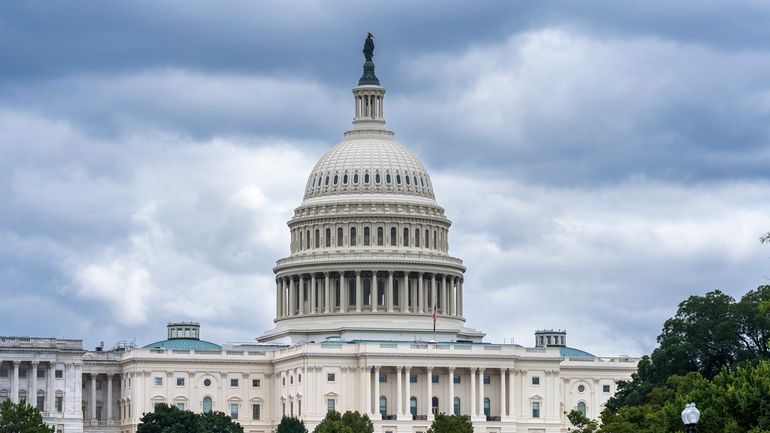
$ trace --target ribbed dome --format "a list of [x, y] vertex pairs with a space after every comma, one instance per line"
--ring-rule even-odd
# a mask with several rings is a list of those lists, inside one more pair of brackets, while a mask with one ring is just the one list
[[335, 146], [321, 158], [312, 171], [307, 182], [304, 198], [363, 193], [406, 195], [434, 199], [431, 181], [426, 169], [416, 156], [404, 146], [393, 139], [389, 135], [375, 136], [364, 134], [359, 136], [351, 131], [344, 140]]

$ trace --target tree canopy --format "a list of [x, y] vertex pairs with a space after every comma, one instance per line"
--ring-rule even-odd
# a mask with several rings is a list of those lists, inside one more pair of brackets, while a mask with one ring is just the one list
[[243, 433], [243, 427], [225, 414], [221, 412], [198, 414], [165, 404], [157, 404], [153, 412], [144, 413], [137, 428], [137, 433]]
[[699, 433], [724, 432], [770, 433], [770, 329], [770, 286], [765, 285], [748, 292], [738, 301], [717, 290], [702, 296], [691, 296], [679, 304], [676, 315], [665, 322], [658, 340], [659, 346], [648, 356], [643, 357], [631, 381], [618, 383], [618, 393], [609, 400], [601, 417], [603, 423], [598, 432], [627, 433], [648, 433], [678, 432], [682, 429], [680, 414], [686, 403], [695, 401], [702, 413], [698, 429]]
[[294, 417], [289, 417], [283, 416], [279, 424], [276, 429], [276, 433], [308, 433], [308, 431], [304, 424], [304, 422], [298, 418]]
[[367, 414], [361, 414], [357, 411], [353, 412], [347, 411], [342, 415], [335, 411], [327, 413], [324, 419], [315, 428], [313, 433], [373, 433], [374, 429], [373, 424]]
[[454, 415], [437, 414], [431, 426], [427, 431], [427, 433], [473, 433], [474, 429], [469, 416], [465, 415], [458, 416]]
[[17, 404], [5, 399], [0, 407], [0, 433], [54, 433], [54, 427], [50, 427], [44, 423], [41, 415], [37, 408], [30, 406], [25, 401]]

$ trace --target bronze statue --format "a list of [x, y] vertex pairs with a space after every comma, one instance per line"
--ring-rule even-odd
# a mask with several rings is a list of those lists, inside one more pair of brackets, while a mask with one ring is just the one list
[[373, 35], [369, 32], [368, 35], [366, 39], [364, 44], [363, 51], [365, 58], [367, 62], [371, 62], [373, 57], [374, 48]]

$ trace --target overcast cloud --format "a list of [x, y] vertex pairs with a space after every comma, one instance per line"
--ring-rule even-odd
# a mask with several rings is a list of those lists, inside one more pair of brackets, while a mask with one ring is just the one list
[[285, 223], [301, 200], [308, 171], [351, 124], [353, 87], [361, 74], [361, 45], [367, 30], [375, 34], [377, 74], [388, 91], [385, 116], [398, 139], [414, 151], [430, 169], [439, 202], [453, 221], [449, 250], [467, 264], [465, 310], [468, 326], [487, 331], [489, 340], [531, 344], [536, 328], [567, 328], [570, 345], [603, 355], [645, 353], [652, 349], [663, 322], [685, 297], [719, 288], [736, 297], [770, 280], [770, 250], [757, 239], [770, 228], [770, 5], [766, 2], [606, 2], [383, 2], [366, 6], [358, 2], [29, 2], [0, 4], [0, 275], [1, 334], [84, 338], [87, 346], [134, 339], [141, 345], [163, 338], [167, 320], [202, 321], [204, 338], [218, 342], [251, 341], [271, 326], [275, 308], [272, 266], [288, 252], [289, 234]]

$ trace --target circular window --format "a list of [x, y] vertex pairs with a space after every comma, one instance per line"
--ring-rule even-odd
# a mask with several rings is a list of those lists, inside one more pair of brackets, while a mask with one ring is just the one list
[[208, 387], [211, 386], [211, 380], [207, 378], [203, 382], [204, 386]]
[[577, 392], [583, 393], [585, 390], [585, 386], [581, 384], [582, 385], [579, 385], [577, 389], [579, 391]]

